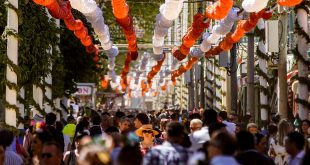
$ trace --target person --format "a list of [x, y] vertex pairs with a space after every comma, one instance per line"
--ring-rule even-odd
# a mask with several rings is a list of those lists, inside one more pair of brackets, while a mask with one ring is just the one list
[[251, 133], [247, 131], [241, 131], [235, 136], [237, 137], [237, 141], [239, 152], [236, 157], [237, 160], [240, 164], [245, 165], [273, 165], [273, 163], [263, 155], [256, 151], [255, 148], [255, 144], [254, 135]]
[[49, 141], [52, 141], [53, 139], [51, 133], [44, 128], [44, 126], [41, 127], [43, 127], [40, 131], [39, 129], [34, 132], [31, 138], [31, 158], [30, 162], [32, 162], [31, 164], [37, 165], [40, 164], [40, 159], [42, 151], [43, 144]]
[[61, 165], [62, 163], [62, 152], [61, 147], [58, 143], [54, 142], [47, 142], [43, 144], [43, 146], [40, 161], [40, 165]]
[[80, 142], [82, 138], [87, 136], [89, 135], [85, 132], [78, 132], [75, 139], [74, 144], [75, 144], [74, 147], [76, 148], [73, 148], [69, 151], [66, 152], [64, 156], [63, 160], [65, 164], [66, 165], [75, 165], [77, 163], [77, 159], [79, 156], [80, 152], [82, 148], [82, 147]]
[[138, 114], [137, 114], [134, 120], [135, 128], [138, 129], [143, 125], [148, 124], [149, 124], [149, 120], [148, 116], [144, 113], [140, 113]]
[[143, 139], [140, 143], [140, 149], [143, 156], [153, 147], [157, 145], [154, 141], [156, 135], [160, 134], [159, 133], [153, 129], [151, 124], [147, 124], [149, 125], [144, 125], [139, 128], [139, 129], [135, 131], [136, 135], [143, 138]]
[[289, 156], [286, 151], [284, 146], [285, 142], [285, 138], [288, 133], [292, 132], [293, 128], [292, 126], [287, 120], [283, 119], [279, 122], [278, 127], [278, 131], [277, 135], [275, 139], [270, 139], [269, 146], [269, 150], [268, 152], [269, 156], [274, 157], [275, 164], [277, 165], [288, 164], [288, 156]]
[[192, 133], [198, 131], [202, 128], [202, 121], [199, 119], [192, 119], [190, 122], [190, 132]]
[[218, 123], [209, 124], [211, 125], [208, 127], [210, 137], [214, 136], [214, 133], [217, 132], [223, 132], [228, 133], [227, 128], [227, 126], [223, 123], [218, 122]]
[[178, 122], [170, 122], [167, 126], [167, 141], [166, 141], [161, 145], [156, 146], [150, 149], [150, 151], [144, 156], [143, 161], [143, 165], [157, 165], [168, 164], [177, 165], [175, 164], [182, 165], [186, 165], [190, 155], [190, 151], [180, 145], [183, 141], [184, 131], [184, 127]]
[[[68, 151], [66, 150], [70, 149], [71, 145], [70, 138], [68, 135], [63, 134], [64, 144], [64, 151]], [[55, 126], [57, 131], [58, 131], [62, 132], [63, 128], [64, 128], [62, 122], [58, 121], [56, 121], [56, 125]]]
[[302, 133], [304, 135], [305, 139], [308, 139], [310, 136], [308, 133], [308, 128], [310, 128], [310, 121], [307, 119], [301, 121], [300, 133]]
[[46, 114], [45, 119], [46, 129], [50, 132], [53, 137], [54, 140], [59, 143], [62, 151], [63, 152], [65, 148], [64, 137], [62, 132], [58, 130], [56, 130], [55, 126], [57, 117], [57, 115], [51, 112]]
[[4, 165], [5, 153], [4, 145], [2, 144], [0, 144], [0, 165]]
[[0, 135], [1, 139], [0, 140], [0, 144], [3, 148], [4, 152], [4, 164], [7, 165], [19, 165], [23, 164], [23, 161], [21, 157], [9, 147], [13, 142], [14, 138], [14, 136], [13, 132], [10, 131], [5, 129], [0, 129]]
[[258, 126], [254, 123], [248, 123], [247, 126], [247, 131], [253, 134], [254, 136], [257, 132], [258, 134]]
[[219, 114], [220, 119], [222, 122], [222, 123], [226, 125], [226, 128], [228, 132], [232, 135], [235, 135], [236, 125], [237, 124], [227, 121], [227, 117], [228, 119], [227, 115], [228, 117], [227, 112], [225, 111], [220, 111]]
[[290, 132], [287, 136], [287, 137], [285, 141], [285, 148], [287, 152], [289, 155], [288, 165], [300, 165], [301, 161], [305, 154], [304, 148], [305, 142], [304, 136], [300, 133], [295, 131], [294, 132]]
[[201, 129], [201, 130], [194, 132], [192, 136], [191, 141], [192, 144], [190, 148], [191, 151], [196, 151], [202, 147], [205, 142], [210, 140], [209, 129], [208, 131], [208, 126], [214, 123], [218, 122], [217, 119], [217, 113], [215, 110], [211, 109], [212, 110], [208, 110], [204, 111], [204, 115], [202, 116], [204, 117], [203, 121], [203, 125], [204, 125]]
[[236, 148], [236, 142], [234, 138], [229, 134], [224, 132], [216, 131], [215, 133], [214, 131], [214, 136], [211, 138], [210, 143], [208, 147], [208, 155], [211, 160], [210, 165], [228, 165], [226, 164], [233, 165], [239, 165], [239, 164], [233, 156], [235, 152]]
[[92, 145], [87, 146], [82, 149], [79, 157], [78, 158], [77, 165], [110, 165], [111, 163], [110, 157], [108, 152], [107, 152], [105, 148], [99, 145], [92, 144]]
[[101, 115], [101, 124], [100, 124], [103, 131], [104, 131], [111, 126], [112, 126], [111, 121], [110, 123], [111, 119], [110, 114], [107, 112], [103, 112]]
[[125, 135], [126, 134], [128, 133], [130, 129], [130, 125], [131, 121], [130, 119], [124, 116], [124, 117], [121, 118], [119, 123], [119, 127], [120, 133]]
[[310, 150], [308, 149], [305, 154], [305, 156], [304, 156], [300, 165], [309, 165], [310, 163]]
[[[116, 164], [119, 165], [141, 165], [142, 163], [143, 156], [140, 150], [139, 143], [140, 139], [138, 138], [136, 134], [131, 132], [124, 137], [126, 138], [123, 138], [122, 143], [121, 141], [123, 147], [120, 150], [118, 155]], [[129, 159], [127, 158], [130, 158], [130, 161], [128, 161]]]
[[260, 133], [256, 133], [255, 136], [255, 149], [260, 153], [264, 155], [267, 155], [268, 150], [267, 139], [264, 135]]
[[76, 124], [75, 124], [76, 122], [73, 116], [69, 116], [67, 119], [67, 123], [62, 130], [62, 132], [64, 136], [68, 136], [70, 139], [70, 143], [74, 142], [73, 141], [74, 133], [75, 135]]
[[100, 125], [101, 121], [101, 117], [98, 115], [94, 115], [92, 118], [92, 125], [89, 130], [91, 138], [92, 137], [97, 136], [97, 135], [101, 135], [102, 133], [102, 129]]

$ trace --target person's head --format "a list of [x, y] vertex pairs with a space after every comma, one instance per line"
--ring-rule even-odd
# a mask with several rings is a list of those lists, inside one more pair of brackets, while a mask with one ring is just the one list
[[294, 157], [302, 150], [303, 150], [305, 144], [305, 140], [303, 135], [301, 133], [294, 131], [295, 132], [291, 132], [287, 134], [285, 142], [285, 148], [288, 154], [292, 155]]
[[55, 114], [51, 112], [49, 113], [47, 113], [45, 117], [45, 121], [46, 125], [54, 125], [56, 121], [57, 117], [56, 114]]
[[179, 114], [178, 113], [174, 113], [170, 116], [172, 121], [179, 121]]
[[136, 129], [137, 127], [137, 129], [141, 127], [142, 125], [149, 124], [149, 120], [148, 116], [144, 113], [139, 113], [135, 118], [134, 122], [135, 126]]
[[104, 148], [99, 145], [90, 145], [85, 147], [84, 147], [81, 152], [77, 160], [78, 164], [79, 165], [108, 165], [112, 162], [109, 161], [111, 160], [109, 154]]
[[169, 119], [161, 119], [160, 122], [160, 129], [161, 131], [165, 131], [166, 129], [167, 124], [169, 123]]
[[184, 137], [182, 142], [181, 145], [182, 146], [186, 148], [192, 147], [191, 146], [192, 144], [190, 139], [187, 133], [185, 131], [183, 134], [183, 138]]
[[40, 160], [40, 164], [45, 165], [61, 165], [62, 161], [62, 152], [59, 144], [55, 142], [46, 142], [48, 143], [44, 143], [43, 146]]
[[213, 123], [219, 122], [217, 120], [217, 112], [215, 110], [211, 109], [209, 110], [204, 111], [203, 118], [203, 124], [208, 126], [209, 125]]
[[184, 129], [183, 125], [178, 122], [172, 122], [168, 123], [166, 127], [167, 135], [167, 140], [174, 143], [181, 144], [183, 141], [184, 136], [183, 131], [184, 133]]
[[279, 144], [282, 146], [284, 146], [284, 140], [287, 134], [293, 131], [293, 127], [292, 126], [287, 120], [283, 119], [279, 122], [278, 127], [278, 136], [279, 134], [278, 138]]
[[[123, 146], [119, 154], [117, 161], [119, 165], [138, 165], [142, 164], [143, 157], [141, 152], [140, 149], [139, 143], [134, 143], [130, 145], [127, 145]], [[130, 162], [129, 160], [130, 157]]]
[[251, 150], [255, 148], [255, 146], [254, 135], [247, 131], [240, 131], [236, 136], [237, 139], [238, 149], [243, 152], [244, 151]]
[[101, 117], [99, 115], [95, 115], [91, 118], [93, 119], [91, 120], [93, 125], [100, 125], [101, 121]]
[[255, 136], [255, 148], [258, 152], [262, 154], [266, 154], [268, 150], [267, 138], [262, 134], [258, 133], [256, 133]]
[[222, 121], [228, 120], [227, 119], [227, 112], [225, 111], [220, 111], [219, 114], [218, 114]]
[[222, 132], [215, 132], [214, 135], [214, 137], [212, 137], [210, 143], [208, 147], [208, 154], [210, 158], [221, 155], [228, 156], [233, 156], [236, 150], [236, 142], [234, 138], [230, 135], [228, 133]]
[[80, 151], [82, 149], [82, 145], [80, 143], [82, 139], [83, 138], [89, 136], [86, 132], [77, 132], [74, 140], [74, 145], [72, 145], [72, 149], [77, 149], [77, 151]]
[[120, 131], [123, 133], [123, 132], [127, 132], [129, 130], [131, 121], [130, 119], [124, 116], [124, 117], [121, 118], [119, 124]]
[[219, 123], [214, 123], [209, 126], [209, 129], [208, 127], [210, 137], [212, 137], [215, 132], [223, 132], [227, 133], [226, 124], [222, 123], [217, 122]]
[[6, 129], [0, 129], [0, 144], [4, 149], [4, 150], [9, 146], [11, 145], [14, 139], [14, 135], [13, 132], [10, 131]]
[[151, 124], [146, 124], [148, 125], [144, 125], [140, 127], [140, 128], [136, 130], [136, 135], [140, 137], [143, 137], [143, 140], [147, 142], [150, 142], [154, 140], [155, 136], [159, 134], [156, 130], [154, 130]]
[[74, 117], [72, 116], [68, 116], [67, 121], [68, 124], [75, 124], [76, 122]]
[[300, 131], [304, 136], [308, 136], [309, 134], [308, 133], [308, 129], [310, 126], [310, 121], [307, 119], [303, 120], [302, 119]]
[[268, 132], [269, 136], [273, 136], [277, 134], [278, 130], [278, 127], [274, 124], [269, 124], [267, 130], [268, 128]]
[[204, 112], [204, 109], [202, 108], [199, 109], [199, 114], [202, 116]]
[[190, 122], [190, 129], [191, 133], [192, 133], [201, 129], [202, 127], [202, 121], [199, 119], [192, 119]]
[[38, 157], [41, 153], [44, 142], [45, 143], [53, 140], [52, 137], [52, 136], [49, 131], [44, 130], [42, 131], [38, 131], [33, 134], [31, 138], [31, 149], [33, 156], [38, 155]]
[[253, 134], [254, 136], [257, 132], [258, 134], [258, 126], [254, 123], [248, 123], [247, 126], [247, 131]]

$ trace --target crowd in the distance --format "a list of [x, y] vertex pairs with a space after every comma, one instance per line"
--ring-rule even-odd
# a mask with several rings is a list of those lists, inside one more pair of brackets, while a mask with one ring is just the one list
[[25, 119], [22, 140], [12, 132], [6, 129], [0, 128], [0, 165], [31, 165], [105, 165], [209, 165], [310, 165], [310, 120], [302, 120], [299, 128], [294, 128], [291, 122], [284, 119], [274, 118], [268, 125], [266, 129], [262, 129], [256, 124], [251, 121], [251, 116], [247, 115], [241, 118], [235, 114], [229, 114], [225, 111], [217, 112], [211, 109], [207, 110], [202, 109], [194, 111], [164, 109], [159, 111], [138, 112], [132, 111], [98, 111], [88, 116], [82, 113], [76, 117], [68, 116], [66, 120], [57, 121], [55, 113], [47, 113], [44, 121], [36, 121], [27, 117]]

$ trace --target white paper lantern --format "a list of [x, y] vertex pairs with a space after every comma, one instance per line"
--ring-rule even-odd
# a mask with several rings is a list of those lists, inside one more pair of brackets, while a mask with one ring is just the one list
[[95, 1], [93, 0], [70, 0], [70, 3], [72, 7], [73, 8], [83, 13], [91, 13], [95, 11], [97, 7], [97, 5]]
[[243, 0], [242, 4], [242, 8], [247, 12], [258, 12], [265, 8], [267, 6], [268, 2], [268, 0]]
[[190, 55], [191, 57], [195, 57], [200, 58], [204, 56], [205, 52], [204, 53], [201, 49], [192, 47], [190, 50]]

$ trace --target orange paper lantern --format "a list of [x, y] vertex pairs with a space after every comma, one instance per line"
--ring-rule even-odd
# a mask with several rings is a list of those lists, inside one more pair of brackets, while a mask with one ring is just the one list
[[287, 6], [290, 7], [295, 6], [301, 3], [303, 0], [279, 0], [277, 1], [279, 5], [283, 6]]

